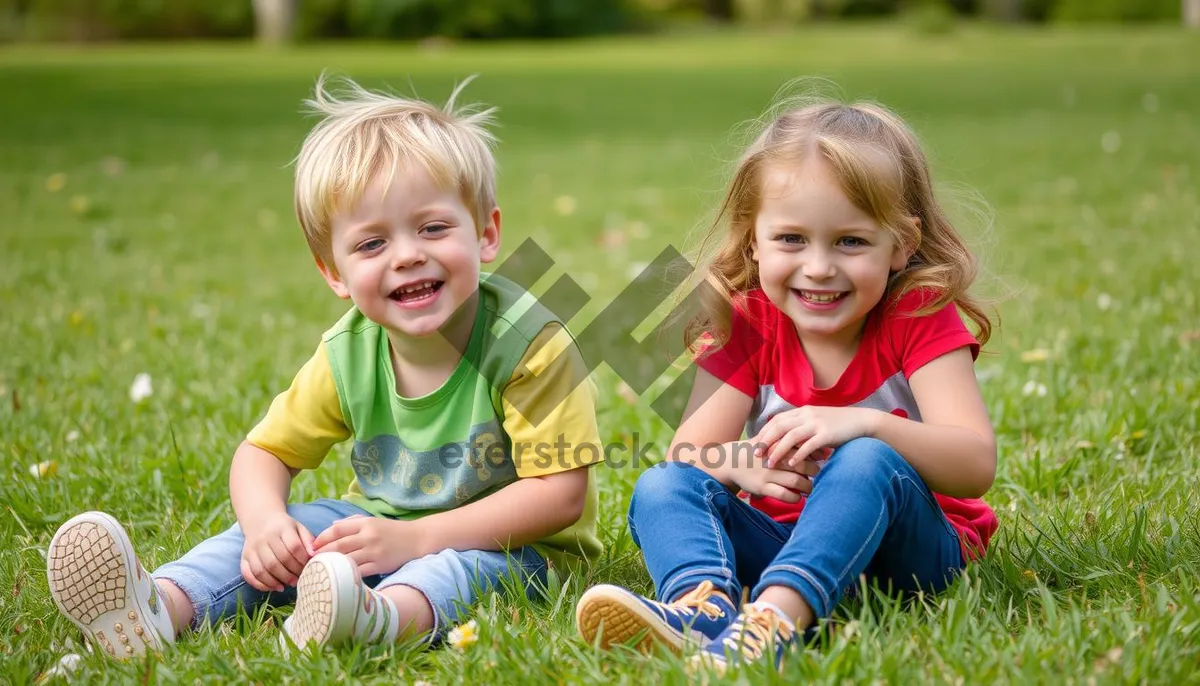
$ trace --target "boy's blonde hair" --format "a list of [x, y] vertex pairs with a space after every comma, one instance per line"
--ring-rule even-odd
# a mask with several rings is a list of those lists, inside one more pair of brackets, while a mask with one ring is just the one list
[[698, 274], [716, 289], [701, 289], [703, 312], [689, 326], [688, 339], [724, 343], [730, 334], [732, 300], [760, 286], [758, 264], [753, 260], [751, 246], [766, 170], [772, 165], [797, 164], [807, 155], [820, 155], [853, 203], [877, 221], [911, 257], [904, 268], [890, 277], [884, 301], [918, 288], [929, 288], [938, 295], [916, 314], [931, 312], [953, 302], [975, 323], [980, 344], [988, 342], [992, 325], [981, 303], [967, 291], [977, 276], [978, 264], [935, 197], [927, 160], [913, 131], [893, 112], [875, 103], [846, 103], [822, 101], [804, 106], [792, 104], [768, 124], [741, 157], [712, 227], [701, 245]]
[[335, 94], [326, 89], [324, 74], [315, 85], [313, 98], [305, 101], [308, 110], [323, 117], [306, 137], [296, 162], [294, 201], [296, 214], [313, 255], [328, 269], [334, 270], [331, 245], [331, 218], [338, 210], [357, 203], [368, 185], [381, 173], [386, 174], [389, 185], [397, 169], [407, 164], [419, 164], [439, 187], [458, 190], [481, 232], [496, 205], [494, 145], [496, 139], [489, 130], [495, 109], [455, 105], [458, 94], [473, 79], [469, 78], [456, 86], [443, 108], [427, 102], [369, 90], [346, 78], [344, 94]]

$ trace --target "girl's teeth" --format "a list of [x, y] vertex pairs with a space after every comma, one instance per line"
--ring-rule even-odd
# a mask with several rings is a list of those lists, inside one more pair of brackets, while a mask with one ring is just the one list
[[840, 294], [817, 295], [813, 293], [801, 292], [805, 299], [815, 302], [822, 303], [828, 303], [837, 300], [840, 296]]

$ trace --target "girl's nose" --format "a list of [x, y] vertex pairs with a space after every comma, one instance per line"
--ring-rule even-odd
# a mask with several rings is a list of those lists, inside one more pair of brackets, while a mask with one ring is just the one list
[[813, 279], [825, 279], [832, 278], [836, 273], [836, 266], [832, 258], [827, 252], [817, 249], [811, 249], [805, 252], [804, 262], [802, 266], [802, 271], [805, 276]]

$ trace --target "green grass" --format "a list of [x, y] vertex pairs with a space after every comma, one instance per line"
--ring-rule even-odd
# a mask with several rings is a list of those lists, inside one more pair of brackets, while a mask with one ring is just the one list
[[[1194, 265], [1200, 241], [1200, 40], [1170, 29], [998, 33], [972, 28], [938, 38], [864, 26], [766, 35], [721, 35], [425, 50], [387, 45], [319, 47], [269, 55], [248, 47], [4, 48], [0, 55], [0, 465], [0, 668], [4, 680], [25, 684], [72, 649], [78, 633], [53, 609], [44, 578], [44, 550], [59, 523], [83, 509], [105, 509], [128, 525], [148, 568], [169, 560], [232, 523], [225, 476], [233, 449], [343, 309], [317, 275], [290, 210], [290, 162], [309, 123], [297, 111], [318, 73], [327, 67], [365, 82], [443, 99], [457, 79], [479, 72], [467, 96], [501, 106], [501, 193], [507, 250], [532, 235], [603, 304], [629, 282], [629, 266], [683, 242], [716, 201], [733, 148], [732, 127], [760, 112], [780, 86], [797, 75], [825, 75], [851, 95], [880, 99], [908, 117], [928, 144], [940, 183], [968, 203], [953, 203], [989, 268], [980, 292], [1008, 296], [999, 306], [1004, 326], [977, 367], [1000, 440], [999, 476], [988, 498], [1002, 519], [990, 556], [943, 596], [905, 607], [881, 600], [842, 607], [826, 642], [792, 661], [783, 680], [755, 667], [742, 680], [945, 682], [1195, 682], [1200, 651], [1200, 521], [1195, 501], [1200, 393], [1200, 274]], [[568, 579], [545, 604], [489, 599], [476, 608], [483, 639], [468, 651], [344, 650], [288, 659], [274, 647], [280, 613], [236, 620], [185, 640], [164, 657], [119, 667], [89, 657], [78, 677], [89, 682], [150, 678], [167, 682], [558, 682], [683, 683], [680, 659], [597, 653], [573, 637], [573, 603], [587, 583], [650, 585], [622, 522], [636, 472], [602, 468], [604, 561], [588, 579]], [[602, 368], [600, 422], [605, 442], [632, 435], [665, 448], [671, 430], [642, 402], [623, 401], [614, 374]], [[296, 480], [295, 501], [341, 493], [351, 473], [343, 451], [325, 466]], [[152, 375], [155, 394], [139, 406], [129, 401], [129, 384], [142, 371]], [[972, 221], [970, 188], [990, 202], [995, 222]], [[33, 479], [28, 466], [57, 460], [57, 476]], [[600, 248], [605, 231], [627, 231], [635, 222], [645, 229]], [[573, 214], [555, 210], [561, 195], [576, 200]], [[67, 175], [60, 191], [47, 188], [54, 174]]]

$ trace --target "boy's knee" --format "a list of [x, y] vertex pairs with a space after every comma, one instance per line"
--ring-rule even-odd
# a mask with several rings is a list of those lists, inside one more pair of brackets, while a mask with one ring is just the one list
[[636, 506], [666, 501], [674, 501], [681, 494], [691, 494], [703, 492], [705, 482], [716, 480], [698, 467], [678, 462], [665, 462], [645, 470], [639, 477], [635, 485], [630, 505], [631, 516]]

